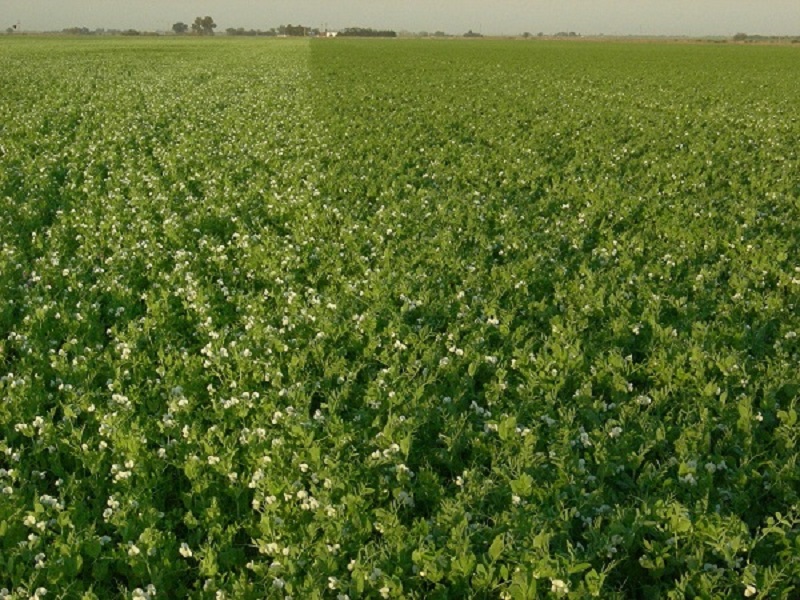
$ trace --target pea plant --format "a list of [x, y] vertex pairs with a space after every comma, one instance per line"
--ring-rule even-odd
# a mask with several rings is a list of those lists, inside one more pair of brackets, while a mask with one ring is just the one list
[[800, 592], [800, 470], [798, 466], [800, 331], [800, 62], [794, 47], [520, 41], [173, 39], [0, 40], [0, 546], [0, 598], [275, 598], [282, 599], [415, 598], [793, 598]]

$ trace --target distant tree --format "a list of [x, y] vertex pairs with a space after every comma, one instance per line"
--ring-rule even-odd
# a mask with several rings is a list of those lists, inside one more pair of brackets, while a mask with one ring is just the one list
[[181, 22], [177, 22], [172, 25], [172, 29], [174, 33], [180, 35], [185, 34], [189, 30], [189, 26], [185, 23]]
[[737, 33], [733, 36], [733, 40], [738, 42], [745, 41], [748, 39], [748, 35], [746, 33], [740, 32], [738, 33]]
[[529, 38], [533, 35], [529, 32], [527, 31], [522, 34], [523, 39], [524, 38]]
[[254, 29], [246, 30], [242, 27], [236, 28], [231, 27], [226, 29], [226, 34], [230, 36], [252, 36], [261, 35], [261, 31], [253, 30]]
[[128, 29], [121, 32], [121, 35], [126, 36], [138, 36], [142, 34], [138, 31], [139, 30], [134, 29]]
[[288, 24], [279, 26], [278, 31], [279, 35], [282, 35], [294, 37], [305, 37], [309, 28], [305, 26], [299, 25], [294, 25]]
[[93, 32], [86, 27], [69, 27], [71, 28], [66, 28], [62, 30], [63, 33], [71, 35], [89, 35]]
[[197, 35], [214, 35], [214, 30], [217, 26], [213, 19], [209, 15], [204, 17], [197, 17], [191, 27], [193, 33]]
[[9, 34], [13, 34], [15, 30], [14, 27], [9, 27], [6, 29], [6, 33]]
[[483, 37], [481, 33], [477, 33], [472, 31], [473, 30], [469, 30], [468, 32], [463, 35], [463, 37], [468, 38], [476, 38]]
[[205, 35], [214, 35], [214, 29], [218, 26], [210, 16], [205, 16], [202, 20], [202, 24], [203, 30]]
[[339, 32], [339, 36], [348, 37], [382, 37], [393, 38], [397, 37], [396, 31], [390, 30], [376, 30], [371, 28], [355, 27], [348, 27]]

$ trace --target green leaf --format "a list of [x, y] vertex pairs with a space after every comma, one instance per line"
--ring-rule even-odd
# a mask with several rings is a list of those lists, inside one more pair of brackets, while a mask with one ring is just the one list
[[508, 591], [511, 596], [512, 600], [533, 600], [537, 598], [537, 580], [528, 573], [524, 568], [520, 568], [520, 570], [514, 573], [512, 577], [512, 582], [508, 589]]
[[568, 567], [568, 574], [578, 574], [590, 569], [592, 565], [589, 563], [577, 563], [579, 564], [572, 565]]
[[504, 544], [503, 535], [501, 534], [495, 537], [490, 547], [488, 553], [490, 558], [494, 563], [502, 553], [504, 549]]
[[748, 433], [751, 431], [752, 423], [752, 402], [750, 398], [745, 396], [739, 402], [737, 406], [739, 417], [737, 424], [737, 428], [744, 433]]
[[83, 549], [87, 556], [91, 558], [96, 559], [100, 554], [102, 546], [99, 539], [95, 538], [90, 539], [85, 541], [83, 545]]
[[217, 560], [216, 552], [209, 547], [204, 548], [204, 555], [201, 560], [199, 566], [199, 572], [205, 577], [214, 577], [219, 571]]
[[475, 557], [470, 552], [465, 554], [462, 554], [452, 560], [452, 566], [454, 571], [458, 574], [464, 577], [467, 577], [471, 575], [475, 567], [476, 561]]
[[596, 570], [592, 568], [584, 577], [587, 588], [591, 596], [596, 597], [600, 597], [602, 591], [602, 587], [605, 579], [605, 574], [598, 574]]
[[795, 409], [792, 408], [787, 411], [778, 411], [777, 415], [782, 424], [788, 427], [793, 427], [797, 422], [798, 417]]
[[501, 440], [506, 441], [516, 435], [516, 430], [517, 422], [515, 417], [511, 416], [501, 421], [498, 427], [498, 433]]
[[521, 497], [527, 497], [532, 493], [533, 487], [533, 478], [525, 472], [520, 477], [510, 482], [510, 485], [512, 493]]
[[67, 556], [63, 558], [63, 571], [68, 577], [73, 578], [78, 575], [83, 563], [83, 559], [79, 554], [74, 556]]

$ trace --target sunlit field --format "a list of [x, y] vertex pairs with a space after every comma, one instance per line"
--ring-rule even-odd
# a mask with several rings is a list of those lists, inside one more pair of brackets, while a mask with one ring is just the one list
[[800, 593], [800, 338], [800, 47], [478, 40], [42, 39], [0, 37], [0, 598], [277, 599], [797, 598]]

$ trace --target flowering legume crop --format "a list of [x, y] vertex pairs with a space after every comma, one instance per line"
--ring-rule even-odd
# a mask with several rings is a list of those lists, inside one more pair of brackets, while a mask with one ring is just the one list
[[800, 529], [797, 404], [800, 391], [800, 53], [792, 47], [467, 41], [39, 40], [0, 40], [0, 598], [39, 598], [790, 598], [800, 593]]

